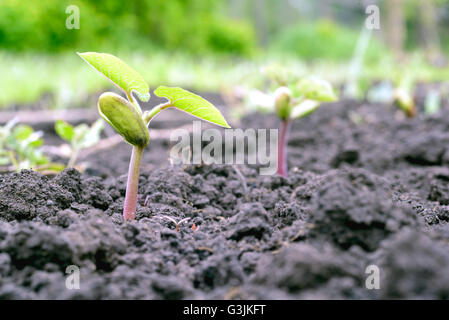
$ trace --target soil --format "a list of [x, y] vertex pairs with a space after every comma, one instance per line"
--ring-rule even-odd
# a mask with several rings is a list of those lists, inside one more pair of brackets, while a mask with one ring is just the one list
[[[391, 106], [362, 104], [350, 101], [324, 105], [308, 118], [294, 122], [289, 141], [289, 174], [287, 179], [277, 176], [260, 176], [255, 167], [239, 166], [246, 180], [247, 193], [234, 167], [222, 165], [169, 166], [167, 159], [168, 140], [154, 140], [145, 152], [139, 188], [140, 199], [135, 221], [123, 223], [122, 214], [130, 146], [123, 144], [90, 157], [91, 168], [82, 174], [71, 168], [52, 178], [32, 171], [0, 175], [0, 299], [359, 299], [449, 299], [449, 167], [449, 118], [443, 116], [447, 106], [438, 114], [408, 119]], [[276, 128], [279, 120], [269, 115], [249, 115], [236, 125], [248, 128]], [[80, 267], [80, 290], [66, 289], [66, 268], [71, 265]], [[380, 269], [380, 289], [368, 290], [366, 284], [370, 264]], [[177, 227], [165, 215], [178, 220], [191, 218]]]

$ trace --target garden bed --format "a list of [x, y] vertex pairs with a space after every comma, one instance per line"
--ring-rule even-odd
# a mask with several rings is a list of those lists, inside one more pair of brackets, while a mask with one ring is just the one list
[[[346, 102], [325, 105], [310, 116], [294, 123], [289, 142], [289, 158], [290, 172], [287, 179], [276, 176], [260, 176], [255, 168], [240, 166], [248, 187], [247, 194], [233, 166], [204, 165], [170, 166], [167, 160], [169, 142], [163, 139], [152, 141], [145, 152], [139, 186], [140, 199], [135, 221], [123, 223], [122, 214], [130, 146], [124, 143], [89, 156], [90, 168], [83, 176], [71, 168], [53, 178], [30, 171], [0, 175], [0, 298], [101, 299], [289, 299], [329, 298], [333, 299], [408, 298], [449, 298], [449, 274], [446, 269], [449, 264], [449, 149], [449, 120], [443, 113], [409, 119], [392, 107]], [[249, 115], [240, 122], [247, 128], [276, 128], [278, 122], [273, 115]], [[70, 265], [79, 266], [81, 273], [80, 290], [67, 290], [65, 269]], [[367, 267], [374, 264], [380, 268], [380, 290], [368, 290], [365, 285]], [[163, 216], [179, 220], [189, 218], [176, 232], [175, 224]]]

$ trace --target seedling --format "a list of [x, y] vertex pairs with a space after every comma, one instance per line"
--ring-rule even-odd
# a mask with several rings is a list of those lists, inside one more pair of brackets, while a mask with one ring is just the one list
[[405, 88], [403, 87], [399, 87], [395, 89], [394, 94], [394, 100], [397, 106], [405, 113], [407, 117], [414, 117], [416, 114], [416, 109], [413, 97], [411, 92]]
[[330, 83], [326, 81], [313, 77], [307, 77], [300, 80], [288, 87], [283, 85], [275, 90], [275, 111], [277, 115], [281, 120], [278, 144], [278, 174], [284, 177], [287, 175], [287, 148], [288, 136], [292, 120], [304, 117], [314, 112], [319, 106], [321, 102], [329, 102], [336, 101], [337, 97]]
[[35, 131], [29, 126], [21, 124], [17, 124], [17, 120], [13, 119], [1, 128], [0, 126], [0, 165], [12, 165], [15, 171], [18, 171], [29, 168], [42, 169], [50, 162], [43, 153], [41, 147], [43, 145], [42, 132], [40, 131]]
[[136, 210], [140, 165], [144, 148], [148, 145], [150, 139], [148, 126], [153, 118], [161, 111], [170, 108], [176, 108], [196, 117], [226, 128], [230, 127], [220, 112], [209, 102], [199, 96], [181, 88], [161, 86], [154, 91], [155, 96], [166, 98], [168, 101], [158, 105], [148, 111], [142, 112], [134, 93], [141, 101], [146, 102], [150, 99], [149, 87], [141, 75], [117, 57], [106, 53], [87, 52], [77, 54], [92, 67], [102, 74], [125, 93], [126, 98], [111, 92], [105, 92], [98, 99], [98, 110], [100, 114], [127, 142], [133, 146], [129, 168], [123, 215], [125, 221], [134, 219]]
[[415, 87], [416, 77], [416, 57], [410, 64], [399, 66], [393, 73], [393, 81], [395, 86], [394, 95], [394, 101], [397, 106], [405, 113], [407, 117], [414, 117], [417, 112], [413, 96], [413, 92]]
[[55, 130], [58, 135], [64, 140], [70, 143], [71, 147], [71, 155], [67, 165], [67, 167], [74, 167], [79, 153], [83, 149], [88, 148], [94, 145], [99, 141], [101, 132], [103, 130], [104, 124], [102, 119], [98, 119], [90, 127], [85, 124], [81, 124], [77, 126], [73, 126], [66, 122], [62, 120], [57, 120], [55, 123]]
[[[168, 216], [163, 215], [159, 217], [167, 220], [171, 222], [175, 225], [175, 229], [178, 233], [179, 231], [179, 226], [184, 223], [190, 220], [190, 218], [185, 218], [178, 221]], [[194, 231], [198, 229], [197, 228], [194, 223], [194, 225], [192, 226], [192, 230]], [[193, 226], [195, 227], [194, 229]]]

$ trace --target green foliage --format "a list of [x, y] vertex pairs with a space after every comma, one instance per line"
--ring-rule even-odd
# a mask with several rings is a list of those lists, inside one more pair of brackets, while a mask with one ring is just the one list
[[85, 124], [81, 124], [77, 126], [73, 126], [66, 122], [62, 120], [57, 120], [55, 123], [55, 130], [58, 135], [64, 140], [70, 143], [74, 150], [78, 150], [91, 147], [97, 143], [100, 139], [100, 134], [104, 127], [103, 121], [100, 118], [89, 127], [89, 126]]
[[311, 100], [322, 102], [332, 102], [337, 100], [337, 96], [336, 96], [330, 83], [321, 79], [314, 77], [306, 77], [299, 80], [297, 84], [293, 86], [293, 91], [295, 95]]
[[57, 120], [55, 123], [55, 130], [58, 135], [64, 140], [70, 143], [71, 147], [71, 156], [67, 166], [71, 167], [75, 166], [76, 161], [79, 151], [83, 149], [88, 148], [96, 144], [100, 139], [100, 134], [103, 129], [104, 125], [103, 120], [99, 119], [89, 126], [85, 124], [81, 124], [77, 126], [73, 126], [66, 122], [62, 120]]
[[0, 165], [13, 165], [16, 171], [23, 169], [31, 168], [47, 164], [48, 160], [43, 153], [41, 147], [43, 145], [42, 132], [36, 132], [29, 126], [21, 124], [16, 125], [16, 120], [12, 120], [4, 126], [0, 128]]
[[[342, 27], [328, 20], [320, 20], [316, 22], [302, 22], [286, 29], [278, 37], [275, 41], [272, 49], [277, 52], [291, 54], [306, 60], [312, 60], [325, 59], [333, 61], [342, 61], [351, 59], [359, 34], [358, 32], [353, 30]], [[366, 54], [366, 61], [372, 62], [382, 57], [384, 50], [382, 46], [376, 41], [371, 41]]]
[[207, 28], [206, 45], [205, 50], [209, 50], [218, 53], [228, 53], [245, 56], [252, 56], [257, 46], [255, 33], [252, 27], [247, 23], [239, 21], [229, 21], [222, 19], [221, 20], [213, 21], [208, 29]]
[[106, 53], [86, 52], [77, 54], [91, 66], [101, 73], [117, 86], [125, 92], [128, 97], [132, 98], [131, 94], [133, 90], [136, 93], [141, 101], [148, 101], [150, 97], [149, 91], [149, 87], [141, 75], [117, 57]]
[[[254, 32], [248, 24], [235, 22], [225, 17], [222, 3], [215, 0], [135, 0], [124, 3], [116, 0], [93, 1], [89, 0], [48, 0], [42, 1], [20, 0], [1, 0], [0, 5], [0, 47], [17, 51], [33, 50], [51, 52], [80, 49], [89, 50], [116, 50], [123, 47], [128, 50], [157, 48], [171, 50], [180, 50], [196, 54], [200, 53], [221, 52], [244, 55], [252, 51], [255, 44]], [[68, 30], [65, 25], [67, 17], [66, 8], [70, 5], [77, 5], [80, 11], [80, 29]]]
[[[155, 106], [152, 110], [142, 113], [136, 102], [134, 102], [130, 93], [131, 89], [137, 87], [141, 95], [146, 95], [148, 90], [145, 82], [140, 75], [117, 58], [109, 55], [94, 53], [89, 53], [87, 57], [95, 57], [94, 67], [115, 83], [127, 93], [128, 100], [114, 93], [106, 92], [101, 95], [98, 102], [98, 109], [101, 116], [129, 143], [133, 146], [129, 169], [123, 214], [125, 220], [134, 219], [136, 208], [140, 167], [143, 151], [149, 142], [149, 134], [147, 126], [153, 117], [166, 108], [173, 107], [177, 108], [202, 119], [225, 127], [229, 126], [218, 110], [210, 103], [201, 97], [180, 88], [172, 88], [161, 86], [154, 91], [156, 95], [167, 98], [169, 102]], [[64, 137], [70, 138], [74, 135], [68, 127], [62, 124], [60, 131]]]
[[250, 91], [250, 94], [258, 93], [256, 97], [248, 97], [249, 102], [258, 104], [259, 110], [265, 111], [265, 102], [272, 104], [272, 109], [281, 120], [295, 119], [307, 116], [316, 110], [322, 102], [335, 102], [338, 98], [330, 82], [323, 80], [316, 76], [309, 76], [299, 77], [289, 72], [281, 66], [272, 65], [263, 69], [264, 73], [271, 82], [277, 87], [272, 95], [265, 94], [259, 91]]
[[[101, 95], [98, 102], [98, 109], [100, 114], [126, 141], [132, 145], [140, 147], [145, 147], [149, 141], [149, 136], [147, 125], [153, 116], [162, 110], [169, 107], [173, 107], [177, 108], [203, 120], [225, 127], [229, 127], [226, 121], [218, 110], [210, 103], [199, 96], [180, 88], [173, 88], [162, 86], [155, 90], [155, 94], [160, 97], [164, 97], [168, 99], [169, 103], [163, 106], [157, 106], [152, 111], [143, 113], [135, 100], [132, 99], [131, 91], [136, 91], [141, 99], [149, 100], [148, 86], [142, 76], [118, 58], [109, 54], [90, 52], [79, 54], [85, 61], [114, 83], [126, 93], [128, 100], [114, 93], [106, 92]], [[60, 136], [69, 138], [74, 135], [69, 127], [59, 122], [60, 132]]]
[[295, 119], [301, 118], [306, 116], [316, 111], [319, 106], [320, 102], [313, 100], [305, 100], [293, 107], [290, 116], [290, 118]]
[[55, 123], [55, 130], [56, 132], [62, 139], [71, 143], [72, 142], [75, 135], [75, 131], [73, 126], [62, 120], [57, 120]]
[[154, 91], [155, 95], [169, 99], [171, 105], [178, 109], [179, 109], [196, 117], [226, 128], [230, 128], [230, 127], [218, 109], [215, 108], [211, 103], [199, 96], [181, 88], [161, 86]]
[[314, 112], [319, 107], [321, 102], [335, 102], [338, 98], [329, 82], [315, 77], [305, 77], [301, 79], [293, 86], [294, 90], [294, 95], [297, 99], [297, 100], [291, 111], [290, 118], [295, 119], [304, 117]]

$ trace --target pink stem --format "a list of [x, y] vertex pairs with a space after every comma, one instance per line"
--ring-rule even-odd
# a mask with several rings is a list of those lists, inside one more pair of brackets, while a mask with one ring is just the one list
[[128, 174], [126, 193], [123, 214], [124, 220], [134, 220], [137, 202], [139, 178], [140, 165], [143, 151], [144, 147], [133, 146], [130, 162]]
[[285, 177], [287, 176], [287, 154], [288, 136], [291, 122], [290, 119], [283, 119], [281, 123], [280, 129], [280, 133], [278, 143], [278, 169], [277, 173], [282, 176]]

